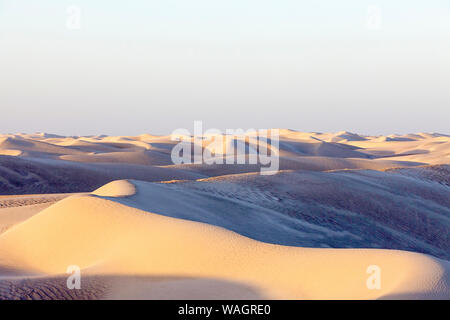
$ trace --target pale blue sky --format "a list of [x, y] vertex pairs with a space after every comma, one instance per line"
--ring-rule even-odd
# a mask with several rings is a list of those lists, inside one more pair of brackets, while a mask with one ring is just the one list
[[[203, 120], [206, 128], [258, 128], [279, 127], [310, 131], [334, 131], [347, 130], [367, 134], [401, 133], [425, 131], [449, 133], [450, 101], [450, 0], [413, 1], [319, 0], [314, 1], [268, 0], [163, 0], [154, 1], [58, 0], [0, 0], [0, 133], [42, 131], [64, 134], [111, 134], [168, 133], [179, 127], [192, 128], [194, 120]], [[81, 8], [81, 30], [71, 30], [66, 27], [67, 9], [71, 4]], [[367, 28], [368, 6], [375, 6], [381, 10], [381, 28]]]

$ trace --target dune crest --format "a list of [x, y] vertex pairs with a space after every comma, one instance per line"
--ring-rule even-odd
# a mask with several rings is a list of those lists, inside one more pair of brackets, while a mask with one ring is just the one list
[[99, 188], [92, 192], [93, 195], [95, 195], [103, 197], [126, 197], [134, 195], [136, 191], [135, 185], [126, 180], [120, 180], [118, 181], [114, 181], [107, 184]]

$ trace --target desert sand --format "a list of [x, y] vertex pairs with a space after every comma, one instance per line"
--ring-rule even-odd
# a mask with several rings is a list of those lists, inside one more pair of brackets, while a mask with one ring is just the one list
[[[450, 208], [450, 137], [442, 134], [418, 134], [369, 137], [346, 132], [325, 134], [282, 130], [280, 138], [280, 172], [271, 176], [261, 176], [256, 165], [172, 165], [169, 154], [174, 143], [169, 136], [106, 137], [64, 137], [46, 134], [21, 134], [0, 136], [0, 240], [0, 299], [338, 299], [393, 299], [450, 298], [450, 247], [449, 242]], [[72, 265], [80, 266], [82, 276], [82, 290], [68, 290], [66, 269]], [[377, 266], [381, 272], [380, 289], [369, 288], [367, 284], [370, 266]]]
[[[221, 166], [188, 164], [173, 165], [171, 158], [171, 150], [177, 142], [171, 140], [172, 136], [155, 136], [147, 134], [130, 137], [123, 136], [113, 137], [106, 136], [66, 137], [43, 133], [41, 134], [14, 134], [0, 135], [0, 194], [24, 194], [59, 193], [92, 191], [111, 181], [123, 179], [133, 179], [146, 181], [183, 180], [194, 180], [223, 175], [258, 172], [260, 167], [253, 165], [237, 165]], [[450, 137], [443, 134], [417, 134], [382, 136], [361, 136], [350, 132], [326, 133], [305, 133], [292, 130], [282, 129], [280, 133], [280, 170], [295, 170], [324, 171], [346, 169], [362, 169], [381, 170], [443, 164], [450, 164], [449, 148]], [[250, 148], [255, 148], [253, 140], [248, 143]]]

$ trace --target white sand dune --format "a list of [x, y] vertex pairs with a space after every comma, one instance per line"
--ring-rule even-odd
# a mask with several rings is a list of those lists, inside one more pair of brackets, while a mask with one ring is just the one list
[[[103, 277], [113, 283], [109, 294], [117, 298], [121, 296], [119, 283], [128, 277], [174, 277], [194, 279], [215, 279], [216, 290], [221, 290], [221, 281], [235, 284], [234, 290], [241, 286], [258, 293], [261, 297], [291, 299], [404, 298], [449, 298], [449, 262], [421, 254], [401, 251], [369, 249], [310, 249], [276, 245], [253, 240], [225, 229], [202, 223], [172, 218], [133, 208], [115, 201], [113, 197], [128, 195], [137, 187], [126, 181], [120, 181], [104, 187], [96, 193], [104, 196], [86, 195], [69, 197], [44, 210], [26, 221], [10, 229], [0, 236], [0, 269], [17, 270], [17, 274], [25, 272], [36, 277], [36, 281], [54, 277], [64, 273], [69, 265], [79, 265], [88, 277]], [[365, 272], [370, 265], [378, 265], [382, 272], [381, 290], [370, 290], [365, 283], [369, 275]], [[158, 298], [158, 293], [153, 290], [142, 290], [149, 283], [136, 281], [127, 284], [136, 292]], [[145, 183], [141, 183], [129, 201], [147, 201], [139, 195], [145, 192]], [[191, 281], [191, 287], [196, 288], [196, 281]], [[185, 280], [178, 282], [183, 287]]]

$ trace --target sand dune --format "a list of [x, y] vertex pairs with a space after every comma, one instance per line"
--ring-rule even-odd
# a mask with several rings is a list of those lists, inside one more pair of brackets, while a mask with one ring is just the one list
[[[0, 268], [26, 271], [30, 274], [39, 275], [36, 279], [42, 280], [42, 274], [52, 277], [65, 272], [68, 265], [78, 264], [89, 276], [112, 276], [117, 282], [117, 277], [135, 276], [172, 277], [219, 279], [249, 287], [265, 297], [294, 299], [303, 298], [378, 298], [385, 297], [448, 298], [449, 263], [426, 255], [399, 251], [379, 250], [363, 250], [309, 249], [276, 245], [253, 240], [228, 230], [202, 223], [172, 218], [133, 208], [115, 201], [113, 196], [127, 194], [137, 186], [137, 194], [126, 199], [130, 201], [145, 201], [145, 197], [140, 196], [150, 184], [143, 183], [135, 185], [122, 181], [106, 187], [100, 193], [106, 196], [110, 190], [109, 198], [92, 195], [70, 197], [59, 202], [6, 232], [0, 236]], [[383, 284], [380, 290], [369, 290], [366, 285], [367, 275], [366, 270], [369, 265], [378, 265], [383, 273]], [[113, 286], [115, 297], [120, 297], [119, 288]], [[158, 293], [152, 292], [154, 298]]]
[[15, 196], [0, 196], [0, 234], [6, 231], [6, 230], [19, 223], [26, 220], [56, 202], [68, 196], [65, 194], [55, 194], [51, 195], [37, 195]]
[[57, 160], [55, 159], [27, 157], [14, 157], [0, 156], [0, 190], [2, 194], [24, 194], [81, 192], [91, 191], [111, 181], [129, 178], [150, 181], [160, 181], [176, 179], [195, 179], [207, 177], [206, 175], [181, 168], [161, 167], [156, 166], [122, 163], [88, 163]]
[[[125, 204], [175, 217], [193, 220], [221, 226], [257, 240], [287, 245], [314, 247], [364, 248], [370, 247], [409, 250], [426, 253], [445, 259], [449, 259], [450, 246], [448, 240], [448, 232], [450, 209], [450, 190], [441, 177], [449, 177], [449, 169], [428, 167], [426, 171], [427, 175], [418, 173], [414, 176], [416, 169], [401, 169], [400, 172], [356, 171], [351, 170], [327, 172], [282, 172], [274, 176], [262, 176], [258, 174], [244, 174], [203, 179], [195, 182], [177, 182], [167, 185], [151, 185], [152, 192], [145, 193], [146, 203], [121, 201]], [[184, 207], [188, 209], [181, 211], [173, 208]], [[202, 211], [190, 208], [202, 207]], [[420, 167], [419, 172], [426, 170]]]
[[[450, 248], [448, 239], [450, 222], [450, 136], [421, 133], [408, 135], [366, 136], [344, 131], [336, 133], [308, 133], [281, 129], [279, 148], [273, 152], [280, 155], [280, 172], [270, 176], [260, 176], [260, 165], [241, 165], [172, 164], [170, 157], [175, 142], [168, 136], [149, 135], [112, 137], [105, 136], [67, 137], [48, 134], [21, 134], [0, 136], [0, 274], [0, 299], [114, 299], [118, 298], [183, 299], [299, 299], [450, 298]], [[65, 286], [66, 270], [72, 264], [82, 268], [82, 289], [73, 291]], [[381, 289], [371, 289], [366, 285], [370, 265], [381, 269]], [[248, 148], [257, 148], [255, 139], [240, 140], [225, 138], [225, 145], [239, 144]], [[220, 151], [224, 146], [206, 139], [201, 143], [203, 149]], [[66, 192], [83, 192], [70, 195]]]
[[[0, 192], [7, 194], [62, 192], [89, 192], [108, 182], [120, 179], [137, 179], [147, 181], [182, 179], [194, 180], [199, 178], [261, 171], [259, 165], [173, 165], [171, 158], [171, 151], [176, 142], [171, 140], [171, 136], [155, 136], [147, 134], [138, 136], [106, 136], [68, 137], [40, 133], [30, 134], [0, 135]], [[272, 151], [280, 156], [280, 170], [302, 170], [323, 171], [345, 169], [363, 169], [382, 170], [394, 168], [441, 164], [449, 164], [450, 137], [443, 134], [428, 134], [424, 133], [405, 135], [375, 136], [364, 136], [344, 131], [336, 133], [309, 133], [283, 129], [280, 132], [279, 149]], [[202, 148], [220, 153], [225, 147], [234, 144], [257, 150], [257, 141], [251, 137], [247, 139], [224, 137], [224, 144], [208, 135], [202, 142]], [[71, 179], [66, 178], [60, 174], [61, 169], [67, 171]], [[18, 182], [24, 172], [28, 173], [23, 183]], [[86, 179], [77, 179], [78, 172], [80, 176], [90, 176]]]

